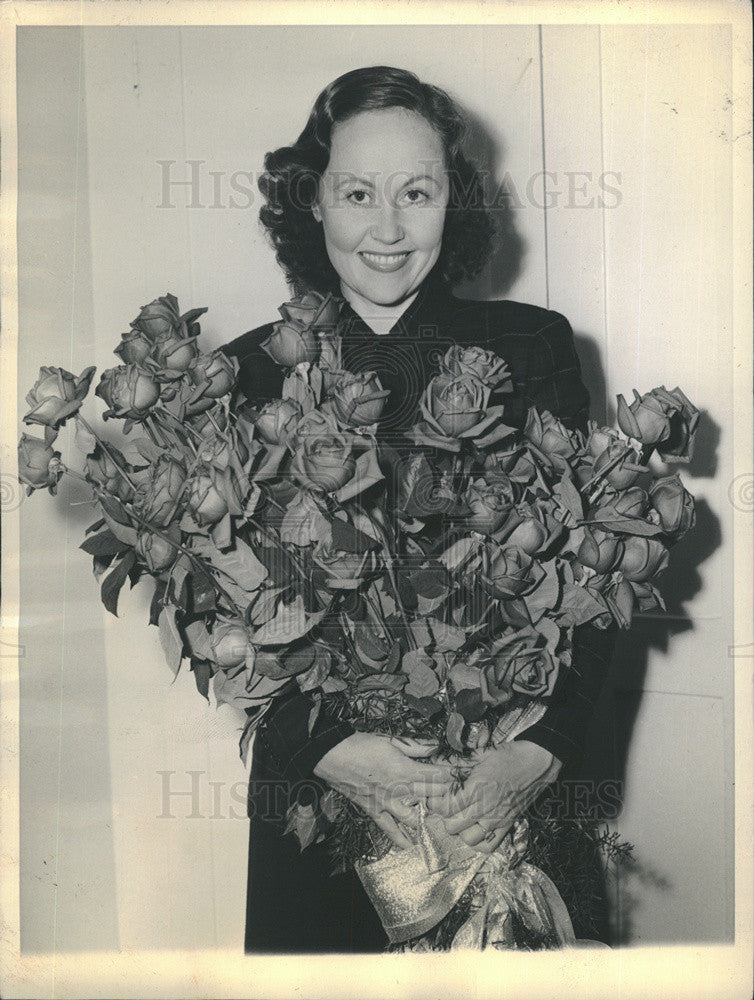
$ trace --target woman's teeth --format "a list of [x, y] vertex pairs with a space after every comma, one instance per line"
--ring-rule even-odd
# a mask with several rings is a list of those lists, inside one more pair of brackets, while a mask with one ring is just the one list
[[366, 264], [374, 269], [385, 271], [391, 271], [396, 270], [402, 266], [409, 256], [409, 252], [390, 254], [381, 254], [366, 252], [361, 252], [360, 255]]

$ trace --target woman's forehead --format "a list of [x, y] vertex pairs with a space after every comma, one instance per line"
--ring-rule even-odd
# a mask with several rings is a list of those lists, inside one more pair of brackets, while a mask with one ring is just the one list
[[444, 172], [444, 152], [441, 138], [426, 119], [414, 112], [400, 107], [382, 110], [362, 112], [333, 127], [328, 172], [377, 173], [400, 171], [416, 171], [439, 178]]

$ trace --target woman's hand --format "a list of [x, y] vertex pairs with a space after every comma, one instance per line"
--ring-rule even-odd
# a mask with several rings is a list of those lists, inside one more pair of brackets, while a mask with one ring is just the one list
[[418, 802], [432, 796], [439, 800], [452, 786], [451, 765], [445, 762], [434, 764], [423, 763], [418, 759], [431, 753], [434, 747], [418, 742], [414, 745], [396, 746], [389, 736], [355, 732], [325, 754], [314, 769], [314, 773], [363, 809], [399, 847], [409, 847], [413, 844], [400, 828], [399, 822], [414, 828], [418, 822]]
[[484, 853], [491, 853], [498, 848], [514, 821], [536, 798], [545, 787], [556, 779], [562, 765], [551, 753], [534, 743], [522, 740], [506, 742], [477, 752], [472, 759], [472, 768], [462, 788], [453, 794], [448, 791], [427, 796], [427, 807], [443, 816], [448, 833], [459, 835], [465, 843]]

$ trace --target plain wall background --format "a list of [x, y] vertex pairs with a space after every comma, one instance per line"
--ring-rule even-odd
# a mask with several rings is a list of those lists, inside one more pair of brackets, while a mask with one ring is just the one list
[[[259, 201], [254, 182], [265, 152], [296, 137], [320, 88], [348, 68], [380, 63], [402, 66], [451, 91], [471, 117], [470, 147], [495, 181], [507, 180], [510, 198], [498, 217], [504, 236], [492, 269], [463, 294], [528, 301], [564, 312], [574, 327], [597, 420], [613, 412], [614, 393], [678, 383], [706, 414], [693, 472], [681, 472], [699, 502], [698, 530], [676, 553], [664, 582], [669, 615], [641, 620], [623, 641], [595, 726], [586, 773], [623, 781], [623, 807], [615, 828], [633, 844], [640, 868], [616, 886], [618, 932], [634, 944], [729, 940], [732, 936], [733, 868], [732, 762], [733, 758], [732, 558], [731, 283], [731, 41], [725, 26], [619, 27], [403, 27], [171, 28], [20, 28], [18, 35], [20, 396], [33, 382], [40, 364], [111, 367], [114, 347], [141, 305], [171, 290], [184, 308], [209, 305], [203, 326], [205, 345], [216, 346], [273, 317], [288, 291], [256, 219]], [[248, 830], [238, 783], [244, 780], [233, 713], [205, 705], [186, 668], [171, 685], [154, 629], [146, 629], [149, 587], [122, 594], [117, 621], [102, 609], [88, 559], [77, 547], [94, 514], [84, 491], [64, 485], [57, 500], [35, 495], [21, 510], [21, 696], [21, 944], [26, 951], [242, 946]], [[197, 790], [198, 810], [189, 796], [163, 800], [164, 781], [175, 791]]]

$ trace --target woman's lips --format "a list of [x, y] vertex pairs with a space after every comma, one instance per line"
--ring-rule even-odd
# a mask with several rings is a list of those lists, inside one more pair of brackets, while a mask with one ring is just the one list
[[392, 272], [400, 269], [405, 263], [410, 255], [410, 251], [395, 253], [385, 253], [381, 254], [361, 251], [359, 255], [363, 262], [372, 270], [383, 272]]

